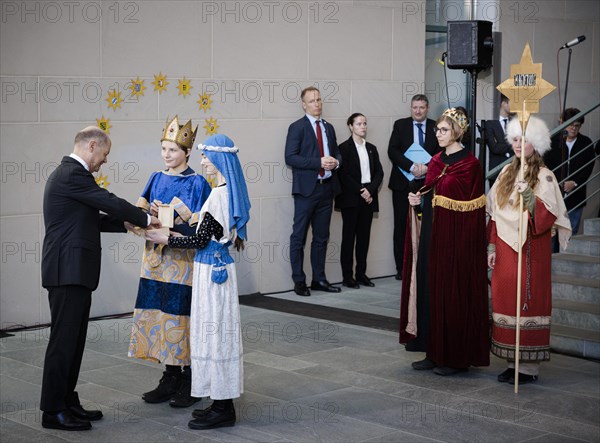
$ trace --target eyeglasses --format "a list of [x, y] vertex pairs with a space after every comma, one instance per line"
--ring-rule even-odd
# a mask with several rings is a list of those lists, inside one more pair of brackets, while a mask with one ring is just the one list
[[569, 126], [575, 129], [580, 129], [582, 125], [581, 123], [573, 123], [570, 125]]
[[433, 130], [436, 135], [439, 131], [442, 135], [446, 135], [450, 129], [451, 128], [442, 128], [437, 127], [433, 128]]

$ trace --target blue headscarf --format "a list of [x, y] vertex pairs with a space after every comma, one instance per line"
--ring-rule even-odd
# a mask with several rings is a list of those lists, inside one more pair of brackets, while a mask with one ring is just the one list
[[213, 164], [225, 179], [229, 194], [230, 230], [236, 229], [238, 236], [244, 240], [247, 240], [246, 225], [250, 218], [250, 207], [251, 207], [246, 184], [243, 174], [242, 168], [237, 155], [238, 149], [230, 138], [222, 134], [217, 134], [208, 138], [201, 144], [197, 146], [202, 152]]

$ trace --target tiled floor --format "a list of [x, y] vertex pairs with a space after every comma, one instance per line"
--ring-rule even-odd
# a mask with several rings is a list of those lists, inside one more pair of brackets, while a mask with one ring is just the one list
[[[422, 358], [422, 354], [408, 353], [398, 343], [396, 333], [319, 319], [242, 306], [245, 370], [245, 394], [235, 401], [238, 421], [235, 427], [206, 431], [193, 431], [186, 428], [192, 409], [176, 410], [165, 404], [151, 405], [143, 402], [139, 395], [153, 388], [161, 375], [161, 366], [126, 357], [131, 319], [93, 321], [90, 326], [78, 391], [85, 407], [103, 409], [105, 419], [93, 423], [92, 431], [72, 433], [42, 429], [39, 409], [41, 371], [48, 334], [48, 329], [20, 333], [0, 340], [0, 392], [1, 398], [0, 439], [1, 443], [42, 441], [113, 442], [261, 441], [404, 442], [550, 442], [600, 441], [600, 364], [553, 353], [551, 362], [543, 364], [540, 380], [535, 384], [522, 386], [516, 396], [511, 385], [497, 383], [496, 378], [505, 365], [493, 356], [491, 367], [473, 369], [466, 373], [446, 378], [410, 369], [410, 362]], [[389, 278], [375, 280], [376, 289], [345, 290], [338, 294], [318, 294], [301, 299], [292, 293], [280, 294], [275, 297], [398, 317], [399, 282]], [[202, 407], [210, 403], [204, 400], [195, 407]]]

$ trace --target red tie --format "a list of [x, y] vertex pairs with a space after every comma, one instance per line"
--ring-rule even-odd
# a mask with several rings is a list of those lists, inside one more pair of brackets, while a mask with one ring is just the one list
[[[319, 147], [320, 155], [322, 157], [324, 156], [324, 152], [323, 141], [322, 133], [319, 120], [316, 120], [316, 129], [317, 139]], [[319, 176], [322, 177], [324, 176], [325, 172], [323, 168], [322, 167], [319, 171]]]

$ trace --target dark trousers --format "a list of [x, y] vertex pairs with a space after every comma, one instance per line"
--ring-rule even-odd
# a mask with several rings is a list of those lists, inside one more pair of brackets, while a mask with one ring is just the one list
[[294, 195], [294, 215], [293, 228], [290, 240], [290, 258], [292, 270], [292, 278], [295, 283], [306, 282], [306, 276], [303, 270], [304, 256], [304, 251], [309, 225], [312, 229], [311, 256], [312, 281], [321, 281], [326, 280], [325, 271], [325, 264], [333, 199], [333, 187], [331, 181], [321, 184], [317, 184], [311, 195], [307, 197], [298, 194]]
[[84, 351], [91, 303], [91, 290], [85, 287], [76, 285], [68, 285], [48, 288], [51, 317], [51, 331], [44, 362], [40, 410], [49, 412], [60, 411], [79, 403], [78, 397], [75, 391]]
[[[366, 272], [368, 251], [370, 242], [370, 234], [373, 216], [373, 211], [370, 205], [361, 198], [358, 207], [342, 208], [341, 211], [343, 222], [341, 250], [340, 253], [340, 262], [344, 280], [352, 279], [355, 274], [357, 278], [364, 276]], [[356, 271], [353, 275], [353, 255], [356, 259]]]
[[393, 246], [393, 250], [397, 273], [401, 274], [403, 267], [405, 236], [407, 222], [408, 206], [408, 189], [392, 191], [392, 196], [394, 215]]

